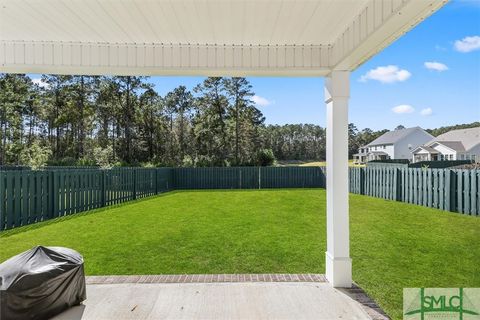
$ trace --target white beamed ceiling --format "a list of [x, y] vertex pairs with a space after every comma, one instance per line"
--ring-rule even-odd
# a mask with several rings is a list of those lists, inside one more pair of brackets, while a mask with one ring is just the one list
[[324, 75], [336, 68], [352, 70], [443, 5], [446, 0], [222, 0], [0, 0], [0, 72], [37, 72], [99, 74], [193, 74], [216, 75], [228, 74], [243, 75]]

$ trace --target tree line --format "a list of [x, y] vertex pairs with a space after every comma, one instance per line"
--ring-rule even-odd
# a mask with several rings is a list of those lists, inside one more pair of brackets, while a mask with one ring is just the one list
[[23, 164], [40, 152], [45, 154], [50, 165], [85, 165], [96, 164], [99, 159], [119, 165], [130, 165], [145, 164], [171, 166], [186, 165], [202, 166], [207, 165], [252, 165], [256, 163], [262, 150], [262, 134], [265, 118], [250, 99], [253, 95], [251, 84], [244, 78], [207, 78], [190, 92], [185, 86], [179, 86], [164, 96], [160, 96], [146, 77], [122, 76], [109, 77], [44, 75], [35, 84], [27, 75], [1, 74], [0, 79], [0, 164]]
[[[28, 75], [14, 74], [0, 74], [0, 165], [11, 165], [94, 165], [199, 166], [270, 165], [275, 160], [325, 160], [326, 144], [325, 129], [317, 125], [307, 124], [266, 125], [264, 116], [251, 100], [254, 94], [252, 86], [246, 78], [208, 77], [190, 91], [184, 86], [179, 86], [163, 96], [159, 95], [148, 77], [126, 76], [101, 77], [89, 76], [41, 75], [41, 81], [33, 81]], [[349, 129], [349, 152], [352, 156], [361, 145], [365, 145], [386, 131], [361, 130], [350, 124]]]

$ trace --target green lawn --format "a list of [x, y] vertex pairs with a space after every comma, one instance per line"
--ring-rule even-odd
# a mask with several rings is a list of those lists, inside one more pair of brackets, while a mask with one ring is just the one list
[[[108, 274], [253, 273], [324, 273], [325, 229], [325, 191], [320, 189], [285, 189], [256, 191], [197, 191], [173, 192], [157, 197], [101, 211], [73, 216], [58, 221], [39, 224], [0, 234], [0, 262], [35, 245], [64, 246], [74, 248], [84, 255], [87, 275]], [[382, 200], [363, 196], [351, 195], [351, 237], [354, 280], [362, 287], [394, 318], [401, 319], [402, 287], [480, 287], [480, 219], [407, 204]]]

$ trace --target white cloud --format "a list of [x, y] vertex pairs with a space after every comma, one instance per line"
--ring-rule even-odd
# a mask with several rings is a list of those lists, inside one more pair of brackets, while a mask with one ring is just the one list
[[421, 110], [420, 113], [423, 116], [428, 116], [432, 115], [433, 111], [432, 108], [425, 108]]
[[401, 82], [406, 80], [412, 76], [410, 72], [404, 69], [400, 69], [398, 66], [392, 65], [382, 66], [376, 68], [369, 71], [364, 75], [360, 79], [361, 82], [365, 82], [368, 80], [376, 80], [382, 83], [388, 83]]
[[469, 36], [459, 40], [455, 41], [454, 46], [455, 50], [465, 53], [480, 49], [480, 36]]
[[392, 111], [397, 114], [405, 114], [412, 113], [416, 110], [410, 105], [409, 105], [403, 104], [405, 105], [399, 105], [392, 108]]
[[267, 106], [272, 104], [274, 102], [272, 101], [271, 101], [266, 98], [256, 95], [254, 95], [250, 100], [254, 102], [256, 105], [261, 106]]
[[432, 70], [438, 71], [440, 72], [445, 71], [449, 69], [445, 64], [439, 62], [435, 62], [434, 61], [430, 62], [425, 62], [424, 65], [427, 69]]
[[33, 77], [32, 82], [42, 88], [48, 88], [50, 85], [42, 80], [41, 78], [34, 78]]

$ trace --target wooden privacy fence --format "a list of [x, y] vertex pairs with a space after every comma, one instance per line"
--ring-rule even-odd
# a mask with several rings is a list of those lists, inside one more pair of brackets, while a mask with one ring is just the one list
[[350, 168], [350, 192], [358, 194], [367, 195], [380, 198], [405, 202], [443, 210], [478, 216], [480, 215], [480, 170], [429, 169], [384, 167], [376, 167], [374, 168]]
[[0, 230], [9, 229], [80, 212], [116, 204], [149, 196], [170, 190], [172, 186], [172, 172], [170, 168], [120, 168], [111, 170], [89, 169], [70, 169], [35, 171], [27, 170], [4, 171], [0, 172]]
[[326, 186], [325, 177], [325, 167], [216, 167], [210, 168], [207, 167], [203, 168], [173, 168], [174, 189], [253, 189], [276, 188], [310, 188], [319, 187], [323, 188]]
[[[228, 167], [226, 168], [117, 168], [109, 170], [93, 169], [69, 169], [34, 171], [28, 170], [0, 171], [0, 231], [33, 223], [97, 208], [113, 205], [175, 189], [253, 189], [276, 188], [309, 188], [326, 186], [325, 167]], [[480, 170], [421, 169], [417, 168], [374, 167], [370, 168], [350, 168], [350, 192], [391, 200], [399, 201], [471, 215], [480, 215]]]

